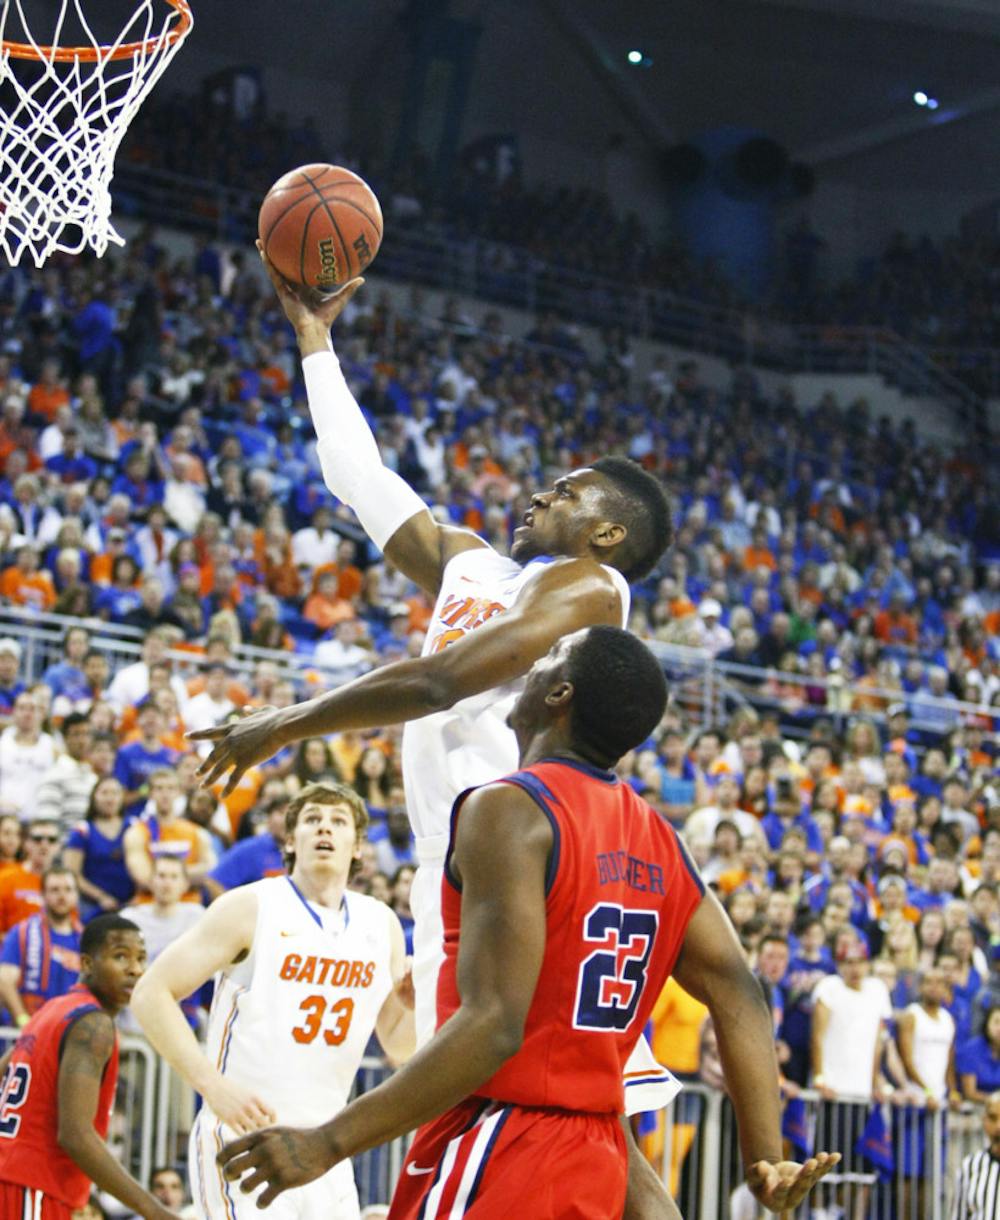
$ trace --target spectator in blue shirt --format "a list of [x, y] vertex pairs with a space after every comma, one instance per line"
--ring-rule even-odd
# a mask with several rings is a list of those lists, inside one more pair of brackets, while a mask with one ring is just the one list
[[20, 643], [9, 637], [0, 639], [0, 719], [7, 719], [11, 716], [16, 699], [27, 687], [18, 678], [22, 652]]
[[225, 891], [260, 880], [269, 876], [281, 875], [286, 871], [283, 851], [285, 839], [285, 813], [291, 798], [286, 796], [273, 797], [266, 807], [266, 825], [261, 832], [239, 841], [222, 854], [217, 864], [206, 877], [206, 887], [213, 898]]
[[250, 465], [268, 465], [276, 449], [276, 440], [271, 431], [261, 423], [263, 405], [259, 397], [251, 397], [242, 404], [241, 420], [233, 426], [233, 433], [239, 440], [246, 462]]
[[17, 924], [7, 933], [0, 948], [0, 1000], [16, 1027], [22, 1027], [47, 1000], [65, 994], [77, 980], [79, 973], [80, 924], [75, 915], [78, 893], [75, 876], [67, 867], [60, 865], [48, 868], [42, 878], [42, 910]]
[[405, 806], [405, 799], [401, 789], [394, 789], [391, 795], [386, 822], [386, 836], [380, 839], [374, 844], [378, 869], [391, 877], [395, 875], [397, 869], [404, 864], [415, 864], [414, 842]]
[[956, 1067], [965, 1101], [984, 1103], [992, 1093], [1000, 1089], [1000, 1006], [992, 1008], [987, 1012], [983, 1034], [974, 1038], [963, 1047], [956, 1036]]
[[85, 922], [98, 914], [117, 910], [133, 899], [135, 887], [125, 865], [123, 840], [130, 821], [124, 814], [124, 791], [119, 780], [112, 774], [99, 779], [93, 788], [85, 818], [70, 829], [63, 851], [63, 860], [77, 877], [81, 896], [80, 907], [81, 916]]
[[43, 672], [41, 681], [51, 689], [53, 698], [62, 695], [74, 703], [88, 697], [90, 689], [82, 669], [82, 664], [89, 648], [90, 638], [88, 630], [82, 626], [71, 626], [65, 633], [63, 640], [63, 659], [51, 665]]
[[84, 453], [81, 445], [79, 431], [72, 423], [63, 430], [63, 447], [61, 452], [50, 457], [45, 463], [46, 469], [56, 476], [59, 482], [66, 485], [83, 482], [88, 482], [96, 477], [98, 470], [96, 462]]
[[114, 773], [125, 791], [126, 813], [141, 814], [149, 793], [149, 779], [153, 772], [162, 768], [172, 768], [178, 759], [175, 751], [162, 745], [160, 739], [165, 727], [163, 714], [150, 699], [142, 705], [137, 716], [140, 739], [126, 744], [119, 749], [115, 762]]

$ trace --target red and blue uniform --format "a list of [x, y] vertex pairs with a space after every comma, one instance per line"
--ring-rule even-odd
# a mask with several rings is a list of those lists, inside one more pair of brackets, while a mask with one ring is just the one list
[[[39, 1220], [68, 1220], [72, 1211], [86, 1205], [92, 1182], [58, 1144], [59, 1109], [58, 1082], [61, 1053], [68, 1029], [84, 1015], [102, 1008], [90, 990], [78, 984], [67, 993], [46, 1003], [24, 1027], [14, 1047], [4, 1078], [0, 1102], [0, 1216], [15, 1218], [30, 1216]], [[94, 1127], [101, 1140], [106, 1138], [113, 1106], [118, 1072], [118, 1037], [102, 1079]]]
[[[521, 1048], [475, 1095], [417, 1132], [393, 1200], [390, 1220], [429, 1220], [470, 1215], [478, 1220], [544, 1220], [571, 1214], [581, 1220], [606, 1220], [624, 1209], [627, 1161], [619, 1117], [624, 1111], [623, 1070], [682, 947], [686, 929], [705, 889], [673, 829], [627, 785], [608, 772], [567, 760], [545, 760], [499, 781], [526, 791], [549, 820], [554, 838], [546, 881], [546, 946]], [[456, 969], [460, 937], [461, 889], [447, 863], [442, 890], [445, 960], [438, 983], [438, 1026], [459, 1008]], [[465, 794], [456, 801], [452, 816], [450, 856]]]

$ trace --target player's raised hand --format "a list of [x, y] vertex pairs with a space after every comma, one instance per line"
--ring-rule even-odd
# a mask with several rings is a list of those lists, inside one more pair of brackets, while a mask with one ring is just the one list
[[258, 1131], [274, 1123], [277, 1119], [274, 1111], [256, 1095], [222, 1075], [206, 1089], [205, 1096], [206, 1103], [223, 1124], [240, 1135]]
[[322, 1128], [306, 1129], [274, 1127], [247, 1135], [224, 1146], [215, 1158], [229, 1180], [240, 1180], [240, 1190], [248, 1195], [266, 1184], [266, 1188], [256, 1200], [257, 1207], [266, 1207], [286, 1190], [307, 1184], [325, 1174], [336, 1162], [331, 1156]]
[[233, 791], [248, 768], [269, 758], [285, 744], [279, 734], [285, 717], [280, 709], [265, 707], [254, 711], [243, 718], [229, 724], [190, 732], [186, 737], [193, 741], [209, 741], [214, 743], [211, 753], [204, 759], [197, 772], [203, 787], [209, 787], [223, 777], [228, 771], [232, 773], [222, 793], [223, 799]]
[[334, 294], [327, 296], [320, 296], [316, 293], [300, 290], [288, 283], [277, 270], [264, 251], [259, 239], [256, 244], [262, 261], [289, 322], [297, 331], [306, 325], [320, 323], [327, 332], [356, 292], [365, 282], [359, 277], [348, 282]]
[[840, 1153], [819, 1152], [803, 1164], [789, 1161], [772, 1162], [759, 1161], [750, 1166], [747, 1175], [747, 1183], [756, 1200], [770, 1210], [776, 1212], [795, 1208], [808, 1194], [812, 1187], [841, 1160]]

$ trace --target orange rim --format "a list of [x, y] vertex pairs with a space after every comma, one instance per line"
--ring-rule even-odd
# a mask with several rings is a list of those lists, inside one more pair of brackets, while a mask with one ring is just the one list
[[153, 50], [161, 44], [171, 46], [185, 37], [191, 28], [193, 19], [189, 0], [165, 0], [176, 12], [179, 19], [163, 38], [157, 37], [113, 47], [76, 46], [72, 47], [34, 46], [28, 43], [2, 42], [3, 51], [13, 58], [33, 60], [42, 59], [55, 62], [119, 60], [131, 58]]

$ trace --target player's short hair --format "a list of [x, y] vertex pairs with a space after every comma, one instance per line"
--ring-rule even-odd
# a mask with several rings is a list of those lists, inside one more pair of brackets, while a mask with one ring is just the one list
[[596, 626], [588, 629], [570, 651], [566, 676], [574, 688], [570, 724], [573, 744], [584, 755], [611, 765], [650, 736], [664, 713], [668, 696], [668, 687], [662, 667], [647, 647], [636, 637], [624, 630], [609, 626]]
[[[369, 815], [365, 803], [356, 791], [347, 785], [332, 781], [307, 784], [290, 802], [285, 813], [285, 828], [286, 838], [294, 832], [302, 809], [309, 804], [332, 805], [346, 805], [353, 813], [358, 845], [365, 840], [369, 823]], [[295, 863], [295, 852], [283, 845], [283, 856], [286, 868], [290, 874]], [[358, 862], [353, 861], [349, 875], [354, 876]]]
[[92, 957], [98, 953], [112, 934], [116, 932], [132, 932], [142, 935], [139, 927], [132, 921], [117, 913], [108, 913], [96, 917], [86, 924], [82, 934], [80, 944], [80, 954]]
[[615, 564], [627, 581], [639, 580], [651, 572], [674, 538], [670, 508], [663, 488], [658, 480], [633, 461], [620, 457], [603, 457], [591, 466], [608, 481], [612, 512], [619, 523], [625, 526], [628, 535], [618, 550]]

